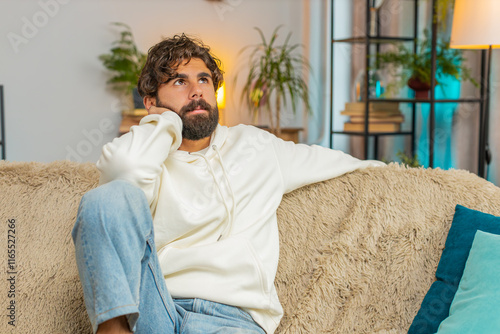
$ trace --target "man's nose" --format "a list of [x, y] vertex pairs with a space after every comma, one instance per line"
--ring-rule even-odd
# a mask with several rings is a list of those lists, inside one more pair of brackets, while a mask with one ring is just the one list
[[198, 83], [192, 85], [190, 93], [190, 98], [195, 99], [197, 99], [202, 98], [203, 94], [201, 87]]

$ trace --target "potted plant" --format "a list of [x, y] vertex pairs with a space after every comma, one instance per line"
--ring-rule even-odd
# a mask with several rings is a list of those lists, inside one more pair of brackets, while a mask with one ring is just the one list
[[[406, 85], [415, 90], [417, 98], [427, 98], [431, 85], [431, 41], [426, 31], [425, 37], [418, 43], [416, 53], [402, 44], [397, 45], [395, 50], [376, 55], [376, 63], [379, 68], [388, 69], [397, 80], [396, 84], [386, 86], [388, 90], [393, 90], [394, 86], [399, 87]], [[439, 85], [443, 77], [448, 75], [460, 80], [468, 80], [477, 86], [477, 82], [473, 79], [469, 68], [462, 64], [465, 60], [460, 50], [449, 48], [449, 42], [438, 38], [436, 50], [436, 84]]]
[[137, 84], [140, 73], [146, 61], [147, 55], [139, 51], [135, 43], [131, 29], [128, 25], [116, 21], [113, 25], [120, 28], [120, 38], [112, 43], [112, 47], [109, 53], [100, 55], [99, 58], [102, 62], [105, 68], [109, 70], [112, 74], [111, 78], [107, 82], [113, 86], [116, 90], [125, 94], [129, 99], [133, 100], [134, 105], [134, 109], [143, 109], [144, 107], [142, 100], [137, 91]]
[[[396, 157], [399, 158], [400, 163], [406, 166], [411, 168], [415, 168], [422, 167], [422, 165], [419, 161], [417, 154], [414, 154], [413, 157], [402, 151], [399, 151], [396, 153]], [[392, 162], [398, 162], [396, 161], [390, 161], [386, 159], [381, 159], [384, 163], [388, 164]]]
[[301, 44], [290, 44], [290, 32], [282, 45], [277, 44], [279, 26], [274, 30], [269, 42], [265, 37], [263, 33], [259, 28], [255, 28], [261, 36], [261, 43], [244, 48], [243, 51], [250, 47], [252, 48], [248, 61], [249, 69], [241, 95], [241, 100], [245, 101], [256, 120], [259, 113], [267, 113], [270, 125], [270, 131], [279, 136], [281, 132], [282, 107], [286, 107], [287, 102], [291, 102], [293, 112], [296, 112], [298, 100], [304, 102], [307, 113], [311, 111], [307, 84], [304, 79], [304, 70], [309, 70], [310, 66], [306, 59], [296, 52]]

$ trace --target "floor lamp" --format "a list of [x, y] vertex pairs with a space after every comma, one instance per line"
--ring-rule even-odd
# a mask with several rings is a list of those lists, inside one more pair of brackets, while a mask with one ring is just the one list
[[490, 86], [490, 76], [492, 48], [500, 48], [500, 22], [499, 18], [500, 10], [500, 1], [496, 0], [482, 0], [478, 1], [468, 0], [455, 0], [450, 47], [458, 49], [480, 49], [487, 50], [486, 65], [483, 69], [485, 75], [481, 76], [485, 79], [481, 84], [482, 101], [480, 115], [479, 142], [478, 176], [484, 177], [491, 159], [491, 153], [488, 140], [489, 114]]

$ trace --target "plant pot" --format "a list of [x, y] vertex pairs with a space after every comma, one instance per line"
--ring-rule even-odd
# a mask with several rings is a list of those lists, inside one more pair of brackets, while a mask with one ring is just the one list
[[411, 89], [415, 91], [415, 98], [425, 98], [423, 99], [429, 98], [429, 94], [431, 87], [429, 83], [425, 83], [415, 78], [410, 78], [407, 83], [407, 84]]

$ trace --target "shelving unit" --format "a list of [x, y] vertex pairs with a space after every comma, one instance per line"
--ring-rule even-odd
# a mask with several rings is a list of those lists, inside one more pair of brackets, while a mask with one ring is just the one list
[[[377, 22], [376, 35], [372, 36], [370, 32], [371, 13], [370, 12], [370, 0], [366, 0], [366, 23], [365, 36], [358, 36], [349, 38], [335, 39], [333, 20], [335, 11], [335, 0], [331, 0], [331, 34], [332, 38], [331, 51], [331, 94], [330, 117], [331, 121], [330, 128], [330, 147], [334, 149], [334, 135], [359, 136], [363, 137], [364, 151], [364, 159], [369, 159], [369, 139], [373, 137], [373, 151], [374, 159], [379, 159], [378, 154], [379, 138], [386, 136], [409, 136], [411, 140], [411, 155], [413, 156], [415, 152], [415, 132], [417, 104], [430, 103], [429, 128], [429, 167], [434, 167], [434, 140], [435, 118], [435, 103], [480, 103], [480, 121], [484, 117], [483, 113], [485, 98], [483, 83], [483, 78], [485, 74], [484, 63], [484, 53], [482, 58], [481, 85], [481, 98], [443, 99], [436, 99], [434, 90], [430, 89], [430, 95], [428, 99], [401, 98], [395, 99], [379, 99], [369, 97], [369, 72], [371, 53], [370, 45], [376, 45], [376, 53], [380, 52], [380, 45], [384, 43], [403, 42], [413, 42], [413, 48], [416, 52], [419, 29], [418, 23], [419, 19], [419, 2], [422, 0], [398, 0], [403, 1], [413, 2], [413, 36], [380, 36], [380, 22]], [[365, 111], [364, 115], [365, 119], [363, 132], [354, 132], [338, 131], [334, 130], [334, 97], [333, 93], [334, 85], [334, 49], [333, 47], [335, 43], [361, 43], [365, 44], [365, 66], [364, 95], [362, 100], [365, 104]], [[410, 129], [406, 131], [379, 133], [369, 132], [369, 103], [376, 103], [379, 102], [411, 103], [411, 120]], [[432, 0], [433, 15], [432, 30], [432, 43], [431, 58], [432, 62], [431, 75], [431, 87], [435, 87], [436, 79], [436, 53], [437, 31], [436, 0]]]

